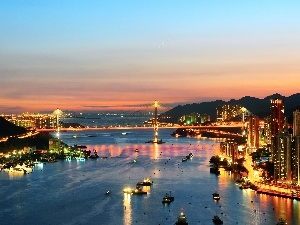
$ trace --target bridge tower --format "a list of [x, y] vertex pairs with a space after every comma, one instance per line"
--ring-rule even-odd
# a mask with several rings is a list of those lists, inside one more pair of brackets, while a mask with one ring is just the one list
[[154, 104], [155, 109], [154, 118], [154, 142], [156, 142], [157, 144], [158, 138], [158, 131], [157, 116], [157, 111], [158, 103], [155, 99]]
[[60, 126], [59, 122], [60, 124], [60, 116], [64, 113], [59, 109], [57, 108], [53, 113], [56, 117], [56, 130], [58, 138], [59, 136]]
[[158, 136], [158, 112], [157, 114], [158, 108], [158, 103], [156, 99], [154, 102], [155, 111], [154, 112], [154, 121], [153, 125], [154, 131], [154, 139], [152, 140], [147, 141], [146, 143], [155, 143], [159, 144], [166, 143], [164, 142], [163, 142], [161, 138], [159, 141]]

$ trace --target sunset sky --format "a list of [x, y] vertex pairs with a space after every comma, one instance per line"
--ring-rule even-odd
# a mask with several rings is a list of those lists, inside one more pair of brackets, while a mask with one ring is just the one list
[[205, 101], [238, 99], [244, 96], [251, 96], [261, 98], [277, 93], [287, 96], [300, 92], [300, 1], [254, 0], [249, 1], [199, 0], [195, 1], [171, 0], [138, 0], [134, 1], [100, 0], [3, 0], [0, 4], [0, 113], [10, 113], [52, 111], [56, 109], [83, 111], [89, 110], [99, 111], [120, 109], [134, 111], [150, 108], [154, 100], [158, 100], [163, 110], [184, 103], [197, 103]]

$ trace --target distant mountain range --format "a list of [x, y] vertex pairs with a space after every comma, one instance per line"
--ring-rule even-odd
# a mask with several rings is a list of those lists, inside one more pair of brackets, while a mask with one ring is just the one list
[[[212, 121], [216, 120], [216, 110], [217, 106], [227, 104], [236, 105], [240, 105], [244, 107], [252, 113], [260, 118], [264, 118], [270, 115], [270, 105], [271, 107], [270, 99], [279, 99], [283, 100], [285, 109], [285, 115], [290, 123], [292, 120], [292, 114], [296, 109], [300, 109], [300, 93], [294, 94], [288, 97], [283, 96], [277, 93], [266, 97], [262, 99], [257, 98], [248, 96], [246, 96], [238, 100], [232, 99], [229, 101], [218, 100], [210, 102], [194, 103], [193, 104], [179, 105], [164, 113], [160, 114], [160, 120], [167, 122], [177, 122], [181, 116], [190, 114], [194, 112], [201, 114], [205, 114], [210, 115]], [[168, 117], [170, 119], [164, 119]]]

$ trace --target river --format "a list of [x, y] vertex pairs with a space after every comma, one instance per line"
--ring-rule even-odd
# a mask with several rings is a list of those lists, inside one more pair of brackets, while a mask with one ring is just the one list
[[[159, 129], [159, 135], [166, 143], [161, 145], [144, 143], [153, 137], [153, 129], [143, 129], [106, 129], [63, 132], [60, 135], [61, 140], [68, 145], [86, 145], [89, 150], [95, 149], [101, 157], [97, 159], [88, 159], [84, 161], [61, 161], [36, 166], [34, 172], [26, 175], [13, 175], [0, 171], [0, 180], [1, 184], [0, 193], [0, 220], [2, 225], [53, 224], [84, 224], [125, 225], [138, 224], [169, 225], [174, 224], [180, 212], [184, 211], [190, 225], [197, 224], [207, 225], [213, 224], [212, 219], [216, 213], [227, 225], [239, 224], [248, 225], [275, 225], [280, 217], [285, 218], [289, 224], [296, 225], [300, 224], [299, 201], [257, 194], [252, 190], [240, 190], [235, 182], [237, 175], [221, 170], [221, 175], [217, 176], [209, 172], [209, 160], [211, 156], [219, 153], [219, 140], [200, 138], [176, 138], [171, 136], [173, 129]], [[152, 187], [143, 187], [149, 193], [145, 195], [132, 195], [124, 194], [122, 190], [127, 187], [135, 187], [136, 183], [140, 181], [145, 177], [149, 177], [153, 182]], [[170, 190], [175, 200], [168, 205], [161, 204], [162, 199]], [[214, 201], [211, 194], [216, 191], [220, 193], [221, 200]], [[195, 157], [183, 163], [182, 158], [192, 152]], [[104, 194], [109, 190], [110, 195]]]

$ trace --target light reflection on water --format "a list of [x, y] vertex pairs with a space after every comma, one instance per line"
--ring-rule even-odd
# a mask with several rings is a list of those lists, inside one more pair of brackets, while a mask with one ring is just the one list
[[[111, 130], [102, 132], [111, 134], [105, 139], [101, 138], [101, 131], [95, 131], [96, 137], [84, 139], [72, 139], [73, 131], [62, 134], [62, 140], [69, 145], [78, 144], [86, 144], [89, 150], [96, 149], [100, 156], [108, 156], [108, 159], [89, 159], [84, 162], [72, 161], [58, 161], [57, 163], [45, 164], [42, 169], [36, 170], [31, 174], [15, 178], [3, 172], [0, 173], [1, 186], [0, 193], [0, 205], [4, 210], [0, 210], [0, 218], [1, 224], [78, 224], [125, 224], [158, 224], [165, 225], [174, 224], [179, 213], [183, 208], [190, 224], [212, 224], [212, 215], [217, 214], [224, 220], [224, 224], [246, 224], [250, 225], [275, 224], [280, 217], [286, 218], [290, 224], [299, 224], [299, 203], [288, 199], [259, 195], [251, 190], [240, 190], [235, 183], [237, 175], [222, 170], [220, 177], [209, 173], [209, 160], [211, 156], [219, 152], [219, 144], [216, 140], [193, 138], [174, 138], [169, 134], [173, 131], [169, 129], [160, 129], [160, 135], [167, 143], [160, 145], [144, 144], [152, 135], [152, 129], [147, 130], [133, 130], [127, 135], [121, 135], [122, 131]], [[140, 196], [124, 195], [123, 190], [126, 186], [133, 187], [145, 177], [149, 177], [154, 182], [152, 187], [143, 187], [149, 194]], [[161, 204], [162, 197], [171, 191], [175, 199], [170, 205]], [[221, 199], [217, 202], [212, 200], [212, 194], [215, 190], [220, 193]], [[186, 162], [181, 161], [182, 157], [188, 155], [191, 151], [194, 157]], [[107, 190], [111, 190], [111, 194], [107, 197], [105, 194]], [[79, 134], [84, 136], [85, 132]], [[135, 152], [136, 148], [140, 152]]]
[[124, 206], [124, 225], [130, 225], [132, 224], [132, 220], [131, 203], [131, 194], [124, 193], [124, 198], [123, 202]]

